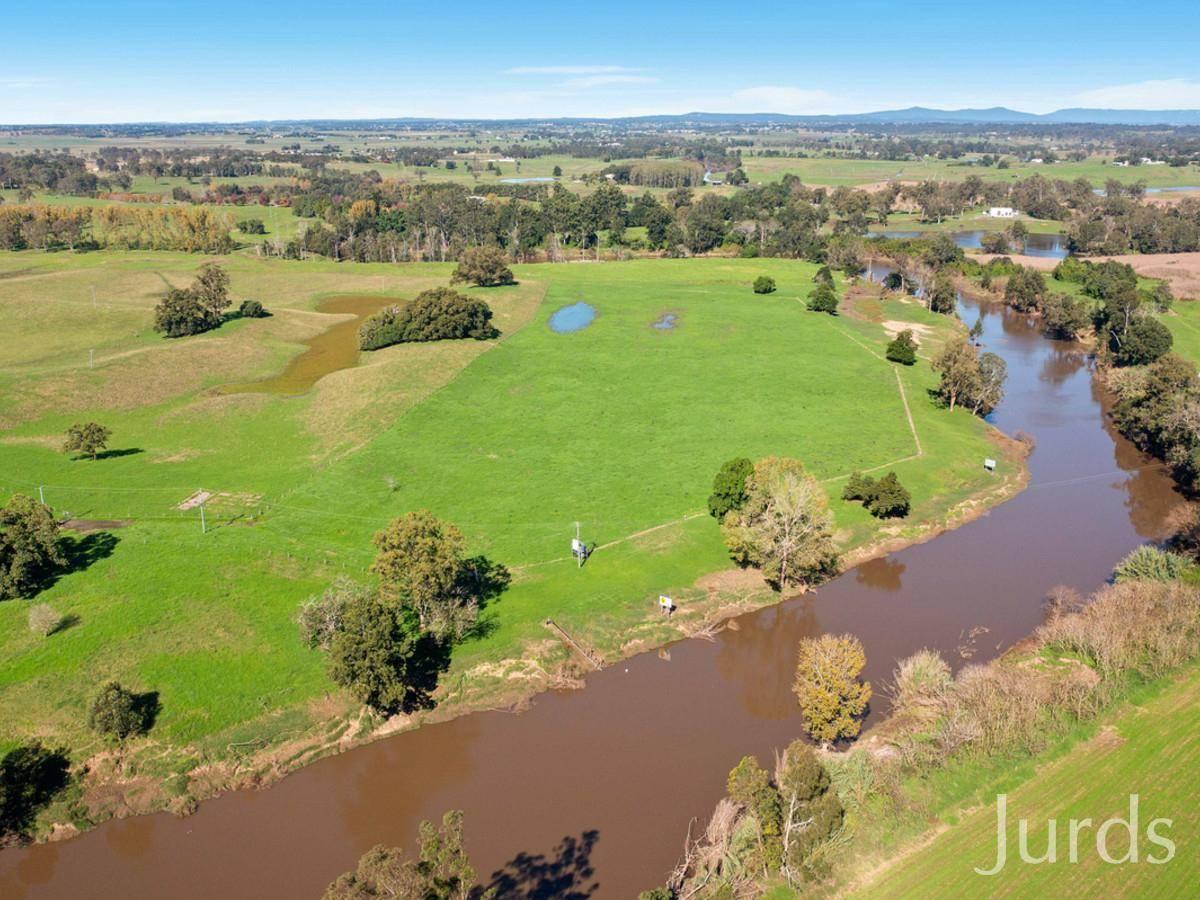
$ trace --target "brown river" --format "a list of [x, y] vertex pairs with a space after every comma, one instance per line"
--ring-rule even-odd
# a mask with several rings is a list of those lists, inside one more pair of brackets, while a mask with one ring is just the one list
[[[858, 567], [809, 595], [742, 616], [712, 641], [691, 639], [590, 675], [585, 690], [543, 693], [525, 713], [485, 712], [402, 734], [309, 766], [266, 790], [234, 792], [205, 803], [188, 819], [162, 814], [109, 822], [74, 840], [0, 853], [0, 898], [317, 898], [328, 883], [375, 843], [412, 847], [419, 820], [459, 807], [466, 813], [467, 846], [481, 877], [496, 884], [504, 897], [627, 898], [662, 882], [677, 860], [691, 818], [704, 823], [724, 789], [726, 772], [748, 752], [769, 765], [771, 753], [802, 733], [790, 682], [798, 639], [826, 631], [855, 633], [864, 643], [878, 698], [897, 659], [923, 647], [935, 647], [960, 666], [965, 646], [975, 662], [992, 657], [1037, 627], [1046, 591], [1059, 583], [1090, 591], [1107, 578], [1115, 562], [1137, 544], [1162, 536], [1164, 516], [1179, 501], [1164, 472], [1112, 431], [1085, 359], [1066, 345], [1045, 339], [1022, 317], [992, 306], [984, 310], [984, 345], [1009, 363], [1008, 394], [992, 419], [1006, 434], [1025, 430], [1035, 438], [1029, 489], [987, 515], [934, 540]], [[977, 307], [965, 303], [963, 320], [974, 322]], [[880, 698], [874, 716], [887, 712]]]

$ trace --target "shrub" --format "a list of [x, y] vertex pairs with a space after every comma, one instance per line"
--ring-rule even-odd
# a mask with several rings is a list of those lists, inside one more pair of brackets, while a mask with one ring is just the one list
[[245, 234], [264, 235], [267, 233], [263, 220], [258, 218], [249, 218], [238, 222], [238, 230]]
[[260, 301], [253, 299], [244, 299], [240, 305], [238, 311], [239, 318], [263, 318], [268, 316], [269, 314]]
[[1161, 550], [1151, 545], [1144, 545], [1137, 548], [1124, 557], [1114, 570], [1114, 580], [1118, 582], [1138, 580], [1148, 580], [1164, 582], [1171, 581], [1179, 577], [1190, 565], [1189, 560], [1184, 556], [1171, 552]]
[[399, 343], [469, 338], [479, 340], [496, 338], [499, 333], [490, 323], [492, 311], [484, 301], [468, 297], [448, 288], [435, 288], [421, 293], [407, 305], [390, 307], [368, 318], [359, 331], [360, 349], [373, 350]]
[[898, 334], [887, 346], [885, 355], [888, 360], [910, 366], [916, 363], [918, 346], [914, 338], [913, 330], [905, 329]]
[[776, 291], [776, 282], [772, 277], [764, 275], [760, 275], [753, 281], [753, 291], [757, 294], [768, 294]]
[[746, 488], [746, 483], [754, 468], [752, 461], [744, 457], [739, 457], [725, 462], [714, 478], [712, 491], [707, 501], [710, 515], [719, 520], [723, 519], [727, 512], [741, 508], [749, 498]]
[[908, 514], [911, 503], [911, 495], [900, 483], [894, 472], [890, 472], [879, 480], [854, 472], [842, 491], [842, 499], [850, 501], [861, 501], [871, 514], [878, 518], [903, 517]]
[[838, 299], [836, 293], [831, 285], [822, 282], [810, 293], [806, 305], [809, 311], [825, 313], [836, 316], [838, 307]]
[[63, 617], [52, 607], [44, 602], [31, 607], [28, 616], [28, 623], [30, 630], [39, 635], [46, 637], [54, 633], [62, 623]]
[[1005, 302], [1016, 310], [1024, 312], [1031, 312], [1039, 309], [1045, 292], [1045, 284], [1041, 273], [1035, 270], [1022, 267], [1013, 272], [1010, 276], [1005, 288]]
[[924, 649], [900, 661], [894, 674], [893, 695], [896, 711], [901, 712], [929, 711], [939, 709], [953, 686], [953, 677], [949, 666], [935, 650]]
[[473, 247], [463, 251], [459, 259], [459, 263], [452, 276], [450, 283], [469, 282], [478, 286], [497, 286], [515, 283], [513, 273], [508, 267], [506, 254], [497, 247]]
[[110, 681], [102, 687], [90, 704], [87, 722], [89, 727], [101, 734], [122, 741], [130, 736], [144, 732], [149, 727], [148, 714], [139, 698], [116, 681]]
[[813, 739], [825, 743], [856, 736], [861, 728], [860, 718], [865, 712], [872, 693], [870, 684], [862, 682], [859, 678], [866, 661], [861, 643], [851, 635], [824, 635], [817, 638], [804, 638], [800, 643], [793, 689], [798, 699], [805, 728]]
[[828, 265], [822, 265], [814, 275], [812, 281], [816, 284], [826, 284], [833, 288], [834, 283], [834, 279], [832, 271]]

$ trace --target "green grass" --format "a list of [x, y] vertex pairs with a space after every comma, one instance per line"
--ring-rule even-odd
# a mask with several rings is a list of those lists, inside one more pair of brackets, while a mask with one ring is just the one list
[[[1194, 738], [1200, 730], [1200, 669], [1192, 667], [1157, 693], [1106, 716], [1094, 738], [1080, 742], [1041, 766], [1026, 766], [1015, 783], [995, 787], [1008, 794], [1008, 864], [999, 874], [987, 877], [976, 874], [974, 868], [990, 869], [996, 860], [995, 791], [979, 799], [980, 806], [958, 817], [943, 816], [950, 826], [930, 843], [881, 870], [871, 883], [852, 896], [877, 897], [930, 896], [1064, 897], [1069, 896], [1192, 897], [1200, 875], [1200, 858], [1194, 850], [1200, 835], [1200, 810], [1194, 802], [1200, 768], [1200, 746]], [[1108, 865], [1095, 852], [1095, 830], [1082, 832], [1077, 863], [1067, 861], [1068, 820], [1091, 818], [1095, 826], [1112, 817], [1128, 815], [1129, 794], [1139, 794], [1141, 863]], [[1018, 818], [1029, 820], [1029, 851], [1036, 857], [1046, 852], [1048, 819], [1058, 821], [1059, 860], [1055, 864], [1027, 865], [1019, 860], [1016, 833]], [[1164, 850], [1146, 842], [1146, 824], [1155, 817], [1171, 818], [1173, 825], [1158, 832], [1176, 842], [1175, 858], [1163, 865], [1147, 864], [1146, 854], [1162, 855]], [[1118, 827], [1110, 838], [1109, 853], [1120, 859], [1129, 844]]]
[[1158, 318], [1170, 329], [1173, 337], [1173, 351], [1195, 363], [1200, 366], [1200, 303], [1189, 301], [1176, 301], [1168, 313]]
[[[671, 592], [686, 609], [706, 596], [696, 579], [729, 566], [715, 523], [701, 512], [716, 468], [729, 456], [796, 455], [837, 494], [836, 477], [892, 462], [915, 499], [913, 522], [938, 521], [951, 505], [988, 484], [978, 460], [996, 453], [981, 421], [934, 408], [925, 393], [934, 380], [925, 363], [900, 372], [925, 454], [917, 459], [892, 366], [881, 359], [884, 320], [907, 321], [930, 328], [928, 352], [953, 324], [902, 301], [863, 303], [863, 318], [828, 317], [803, 310], [815, 266], [789, 261], [686, 260], [518, 267], [519, 286], [475, 291], [494, 307], [503, 337], [498, 343], [464, 342], [389, 348], [323, 380], [305, 396], [219, 395], [210, 389], [275, 373], [327, 322], [310, 311], [322, 294], [372, 291], [403, 298], [449, 277], [449, 265], [359, 265], [228, 257], [233, 296], [257, 296], [275, 315], [270, 319], [233, 322], [206, 336], [167, 342], [150, 332], [150, 312], [167, 283], [185, 284], [202, 257], [147, 253], [0, 255], [0, 327], [10, 338], [0, 348], [0, 491], [46, 492], [47, 503], [79, 517], [129, 520], [106, 555], [61, 578], [38, 597], [79, 622], [45, 641], [28, 632], [26, 602], [0, 602], [0, 721], [9, 742], [39, 734], [85, 752], [98, 746], [82, 728], [83, 711], [96, 683], [111, 677], [160, 694], [163, 711], [152, 737], [171, 746], [194, 744], [221, 754], [231, 740], [291, 735], [323, 714], [313, 707], [330, 689], [319, 654], [301, 647], [293, 620], [297, 605], [339, 573], [367, 578], [372, 535], [398, 514], [423, 506], [461, 526], [472, 548], [514, 568], [514, 584], [485, 614], [491, 631], [459, 648], [445, 684], [481, 693], [506, 687], [495, 667], [519, 657], [559, 658], [541, 623], [549, 615], [610, 658], [631, 642], [654, 643], [675, 634], [652, 614], [658, 592]], [[70, 460], [56, 449], [67, 424], [96, 419], [113, 429], [113, 448], [139, 451], [95, 462]], [[858, 505], [832, 500], [841, 542], [850, 548], [878, 536], [880, 526]], [[546, 326], [552, 311], [583, 298], [599, 315], [583, 332], [560, 336]], [[581, 572], [565, 555], [577, 519], [587, 540], [616, 545], [598, 552]], [[240, 496], [212, 503], [205, 535], [196, 512], [175, 507], [201, 487]], [[749, 284], [764, 272], [777, 278], [779, 292], [759, 298]], [[676, 330], [660, 333], [650, 325], [668, 310], [680, 316]], [[621, 539], [667, 523], [636, 541]]]

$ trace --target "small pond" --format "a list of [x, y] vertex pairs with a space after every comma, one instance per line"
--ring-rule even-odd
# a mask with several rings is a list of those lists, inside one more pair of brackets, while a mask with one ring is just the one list
[[673, 313], [664, 313], [658, 320], [652, 323], [652, 328], [662, 331], [671, 330], [675, 328], [679, 317]]
[[359, 351], [358, 331], [363, 319], [386, 307], [404, 302], [401, 298], [372, 295], [339, 295], [319, 302], [317, 312], [333, 314], [353, 314], [354, 318], [337, 322], [326, 330], [303, 342], [307, 349], [291, 360], [280, 374], [258, 381], [225, 385], [219, 389], [223, 393], [267, 393], [287, 395], [298, 395], [306, 392], [321, 378], [332, 372], [351, 367], [357, 363]]
[[581, 300], [573, 304], [561, 308], [552, 314], [549, 320], [549, 326], [555, 333], [568, 333], [578, 331], [590, 325], [595, 318], [597, 311], [589, 304]]
[[516, 177], [499, 179], [499, 183], [510, 184], [525, 184], [552, 183], [556, 181], [556, 178], [549, 176], [544, 176], [540, 177]]

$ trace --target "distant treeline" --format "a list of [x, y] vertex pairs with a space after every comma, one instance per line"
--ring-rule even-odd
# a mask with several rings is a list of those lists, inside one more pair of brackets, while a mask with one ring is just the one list
[[235, 248], [229, 233], [233, 227], [232, 218], [226, 213], [199, 206], [137, 206], [65, 207], [40, 204], [0, 205], [0, 250], [45, 249], [93, 249], [106, 248], [221, 253]]

